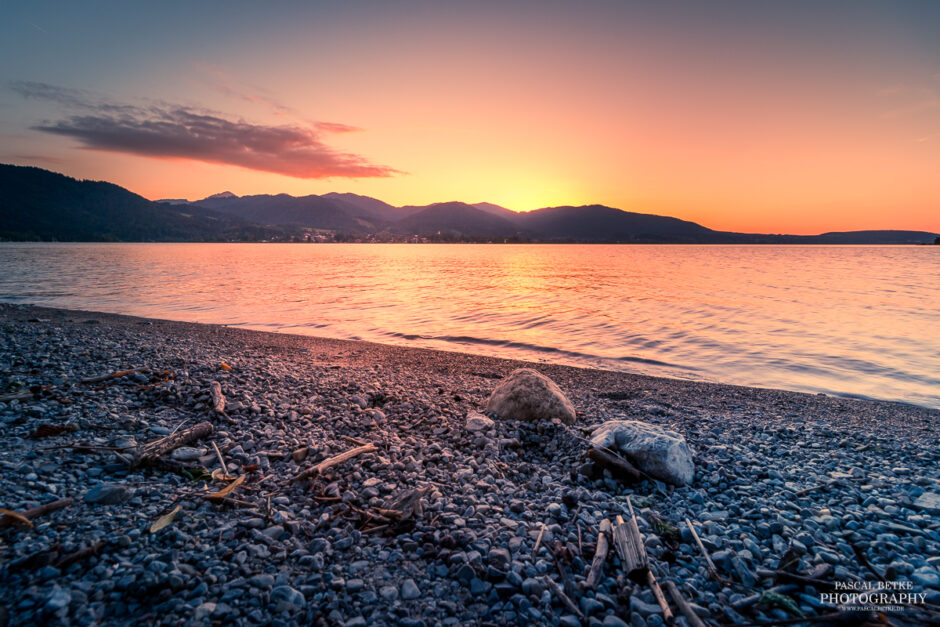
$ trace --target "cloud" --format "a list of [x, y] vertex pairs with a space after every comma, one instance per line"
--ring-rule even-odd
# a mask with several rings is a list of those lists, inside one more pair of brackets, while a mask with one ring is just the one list
[[231, 165], [300, 178], [364, 178], [393, 176], [401, 172], [390, 167], [373, 164], [361, 156], [334, 150], [321, 140], [323, 132], [348, 132], [357, 129], [344, 125], [265, 125], [233, 120], [218, 114], [172, 104], [157, 104], [146, 107], [111, 102], [83, 91], [30, 82], [17, 82], [10, 86], [25, 97], [52, 101], [77, 113], [56, 121], [48, 121], [31, 128], [42, 132], [77, 139], [83, 148], [158, 158], [188, 159], [210, 163]]

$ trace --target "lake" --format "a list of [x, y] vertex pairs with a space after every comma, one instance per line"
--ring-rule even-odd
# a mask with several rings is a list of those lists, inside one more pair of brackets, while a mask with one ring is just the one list
[[0, 299], [4, 301], [222, 324], [262, 330], [398, 344], [744, 385], [901, 401], [940, 408], [940, 247], [528, 245], [200, 244], [128, 244], [4, 243], [0, 245]]

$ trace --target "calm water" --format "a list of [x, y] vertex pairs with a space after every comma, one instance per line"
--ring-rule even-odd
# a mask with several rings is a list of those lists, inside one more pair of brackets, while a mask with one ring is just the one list
[[872, 247], [475, 245], [80, 244], [7, 244], [0, 244], [0, 300], [191, 321], [221, 323], [257, 329], [446, 349], [722, 382], [896, 400], [940, 408], [940, 247]]

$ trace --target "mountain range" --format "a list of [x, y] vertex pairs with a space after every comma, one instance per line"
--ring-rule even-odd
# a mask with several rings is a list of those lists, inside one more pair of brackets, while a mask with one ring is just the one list
[[0, 164], [0, 239], [58, 241], [490, 241], [614, 243], [771, 244], [932, 244], [939, 234], [922, 231], [891, 230], [834, 232], [810, 236], [737, 233], [713, 230], [695, 223], [665, 216], [631, 212], [600, 205], [553, 207], [518, 213], [490, 203], [443, 202], [424, 206], [394, 206], [374, 198], [348, 193], [334, 193], [296, 197], [285, 194], [241, 196], [225, 192], [192, 202], [182, 199], [151, 201], [107, 181], [81, 181], [39, 168]]

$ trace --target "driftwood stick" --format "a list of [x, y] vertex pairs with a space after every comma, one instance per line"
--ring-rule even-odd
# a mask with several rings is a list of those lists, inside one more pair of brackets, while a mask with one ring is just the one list
[[118, 371], [108, 374], [92, 377], [84, 378], [80, 380], [81, 383], [86, 384], [98, 383], [132, 374], [139, 371], [140, 369], [135, 368]]
[[549, 576], [545, 575], [543, 578], [550, 590], [552, 590], [566, 608], [573, 612], [577, 617], [584, 619], [584, 614], [565, 592], [560, 585], [553, 581]]
[[663, 612], [663, 619], [667, 625], [672, 625], [675, 619], [661, 588], [652, 570], [647, 570], [647, 582]]
[[812, 492], [817, 490], [827, 488], [839, 484], [843, 482], [843, 478], [836, 478], [838, 479], [833, 479], [827, 482], [809, 487], [796, 492], [794, 496], [800, 497], [804, 496]]
[[883, 582], [887, 581], [883, 573], [876, 569], [868, 559], [863, 550], [852, 542], [848, 542], [859, 560], [865, 568], [875, 575], [878, 580]]
[[424, 509], [424, 497], [431, 491], [431, 487], [422, 487], [423, 488], [408, 489], [388, 499], [384, 502], [382, 507], [388, 511], [394, 511], [398, 513], [398, 519], [405, 520], [422, 516]]
[[217, 381], [212, 381], [210, 384], [210, 393], [212, 404], [212, 408], [216, 413], [223, 414], [225, 410], [226, 399], [222, 392], [220, 383]]
[[179, 447], [194, 441], [207, 437], [213, 433], [214, 429], [212, 424], [208, 422], [202, 422], [192, 427], [143, 446], [132, 465], [136, 467], [149, 464], [161, 456]]
[[681, 594], [674, 582], [670, 581], [666, 581], [662, 584], [676, 605], [691, 627], [705, 627], [704, 623], [693, 610], [690, 605]]
[[78, 550], [60, 559], [55, 563], [55, 567], [60, 570], [64, 569], [72, 564], [97, 554], [100, 550], [106, 546], [107, 542], [103, 540]]
[[533, 556], [537, 556], [537, 553], [541, 543], [546, 527], [544, 523], [541, 523], [541, 527], [538, 535], [532, 552]]
[[630, 482], [638, 482], [642, 480], [643, 476], [639, 470], [623, 458], [607, 450], [595, 447], [588, 450], [587, 457], [599, 465], [611, 471], [611, 473], [621, 478]]
[[320, 474], [331, 467], [339, 464], [360, 455], [378, 450], [376, 446], [370, 443], [347, 451], [329, 458], [310, 468], [298, 474], [290, 480], [293, 482], [299, 481]]
[[603, 567], [606, 560], [609, 549], [609, 538], [611, 534], [611, 525], [609, 520], [605, 518], [600, 523], [598, 536], [595, 554], [587, 577], [585, 582], [585, 586], [590, 589], [595, 587], [602, 575]]
[[562, 586], [564, 591], [569, 598], [574, 595], [573, 587], [569, 576], [564, 567], [564, 564], [567, 551], [559, 540], [555, 539], [553, 545], [549, 548], [562, 582]]
[[216, 444], [214, 440], [210, 442], [216, 454], [219, 462], [223, 477], [227, 477], [228, 475], [227, 467], [221, 452]]
[[640, 583], [646, 580], [646, 572], [649, 568], [646, 552], [633, 521], [625, 522], [622, 517], [618, 515], [615, 520], [612, 531], [612, 541], [623, 564], [625, 574], [633, 581]]
[[[68, 498], [64, 498], [48, 503], [17, 513], [24, 518], [28, 520], [47, 514], [72, 505], [74, 499]], [[9, 516], [2, 516], [0, 519], [0, 528], [7, 527], [16, 522], [16, 518]]]
[[710, 572], [713, 576], [721, 585], [725, 585], [724, 581], [698, 535], [691, 521], [685, 517], [685, 521], [692, 534], [695, 541], [700, 551], [705, 558]]

